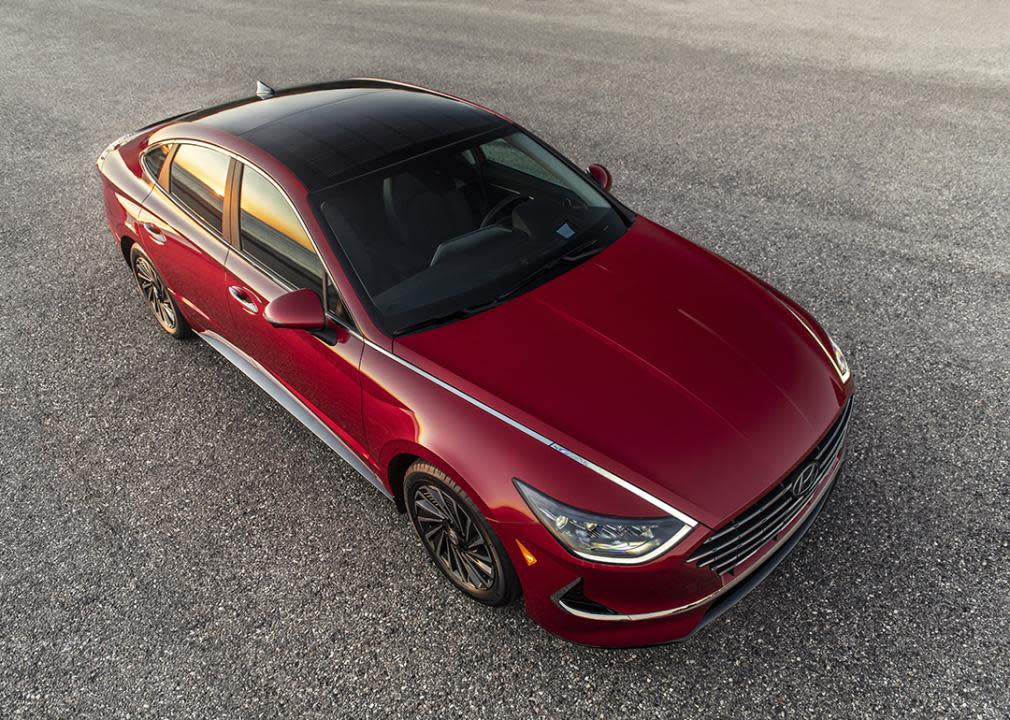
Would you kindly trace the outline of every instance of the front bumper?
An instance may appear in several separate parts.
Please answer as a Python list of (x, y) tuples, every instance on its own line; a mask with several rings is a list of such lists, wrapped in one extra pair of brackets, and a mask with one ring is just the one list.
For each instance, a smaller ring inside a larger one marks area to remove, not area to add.
[(613, 647), (632, 647), (662, 644), (686, 639), (733, 606), (774, 570), (799, 542), (825, 504), (839, 474), (844, 457), (843, 448), (809, 500), (796, 517), (748, 561), (724, 576), (686, 561), (711, 531), (700, 526), (666, 557), (642, 566), (619, 566), (582, 562), (564, 552), (551, 537), (543, 538), (537, 527), (528, 527), (521, 540), (537, 558), (537, 563), (523, 569), (527, 613), (547, 630), (567, 640), (586, 645)]

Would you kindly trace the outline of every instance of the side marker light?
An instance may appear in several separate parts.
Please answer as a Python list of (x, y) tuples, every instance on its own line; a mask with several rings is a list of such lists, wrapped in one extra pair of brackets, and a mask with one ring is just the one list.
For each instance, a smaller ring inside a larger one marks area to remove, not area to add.
[(516, 543), (520, 551), (528, 566), (534, 565), (537, 561), (536, 557), (532, 554), (530, 550), (517, 539)]

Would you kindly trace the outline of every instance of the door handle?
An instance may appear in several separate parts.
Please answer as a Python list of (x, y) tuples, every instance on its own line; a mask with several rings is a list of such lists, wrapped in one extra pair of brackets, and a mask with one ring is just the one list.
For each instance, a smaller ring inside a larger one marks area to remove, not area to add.
[(167, 240), (167, 238), (160, 227), (154, 223), (144, 221), (143, 226), (151, 236), (152, 240), (159, 244), (164, 244)]
[(259, 313), (259, 308), (249, 291), (242, 287), (238, 286), (230, 286), (228, 290), (232, 297), (249, 313)]

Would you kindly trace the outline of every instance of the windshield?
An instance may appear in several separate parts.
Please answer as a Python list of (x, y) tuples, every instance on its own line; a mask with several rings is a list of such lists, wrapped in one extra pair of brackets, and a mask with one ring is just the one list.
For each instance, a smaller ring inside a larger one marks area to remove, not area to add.
[(384, 329), (393, 334), (408, 332), (480, 311), (559, 273), (620, 237), (628, 227), (624, 217), (586, 176), (571, 168), (530, 136), (512, 129), (473, 139), (352, 179), (322, 193), (320, 208)]

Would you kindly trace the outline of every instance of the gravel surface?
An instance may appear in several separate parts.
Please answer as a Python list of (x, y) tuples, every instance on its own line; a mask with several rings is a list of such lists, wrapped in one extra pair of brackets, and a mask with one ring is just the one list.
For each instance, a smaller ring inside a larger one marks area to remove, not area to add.
[[(354, 3), (221, 3), (1, 2), (0, 22), (0, 717), (126, 718), (391, 717), (875, 718), (1010, 717), (1010, 7), (1004, 3), (888, 2), (496, 2), (489, 5), (411, 2), (366, 8)], [(93, 160), (109, 141), (156, 118), (250, 94), (257, 78), (282, 86), (357, 75), (387, 76), (443, 88), (504, 110), (583, 164), (600, 160), (614, 172), (616, 191), (629, 205), (764, 276), (812, 310), (847, 351), (861, 388), (847, 471), (831, 502), (796, 553), (740, 605), (687, 644), (636, 651), (599, 651), (566, 644), (538, 628), (517, 608), (495, 611), (467, 602), (438, 577), (403, 516), (203, 342), (177, 343), (158, 333), (133, 286), (104, 221)]]

